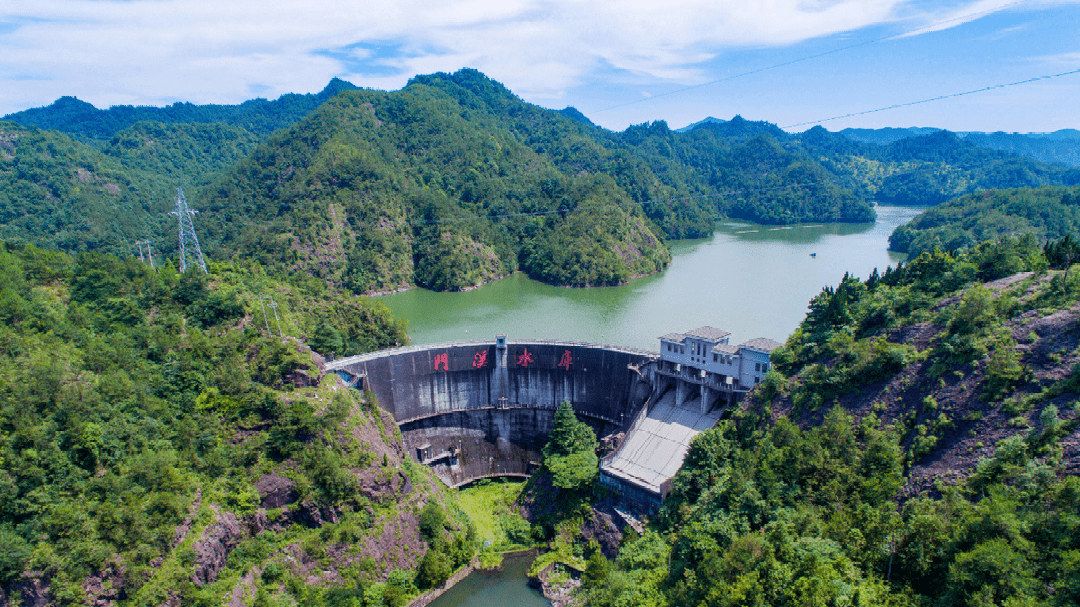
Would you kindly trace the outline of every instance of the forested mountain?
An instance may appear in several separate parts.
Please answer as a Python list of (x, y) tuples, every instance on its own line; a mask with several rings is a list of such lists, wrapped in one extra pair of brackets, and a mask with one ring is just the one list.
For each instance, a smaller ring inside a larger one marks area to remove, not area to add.
[(1080, 603), (1080, 535), (1076, 534), (1080, 507), (1080, 379), (1075, 328), (1080, 297), (1080, 273), (1061, 271), (1070, 261), (1044, 256), (1041, 243), (1025, 239), (983, 243), (957, 256), (929, 252), (896, 270), (863, 281), (850, 277), (816, 297), (801, 328), (773, 356), (773, 369), (754, 395), (716, 428), (696, 436), (654, 527), (625, 542), (613, 564), (597, 550), (589, 557), (580, 597), (587, 606), (863, 605), (867, 606), (980, 605), (1066, 606)]
[(991, 133), (968, 133), (963, 135), (965, 140), (981, 147), (1009, 152), (1051, 163), (1059, 163), (1074, 167), (1080, 166), (1080, 131), (1073, 129), (1064, 129), (1053, 133), (1037, 134), (1024, 134), (999, 132)]
[[(54, 132), (6, 123), (0, 129), (0, 235), (9, 240), (69, 250), (131, 251), (133, 241), (150, 239), (164, 255), (176, 254), (169, 215), (177, 185), (186, 186), (206, 252), (216, 259), (257, 259), (272, 271), (310, 274), (358, 294), (420, 285), (441, 290), (466, 289), (519, 269), (553, 285), (611, 285), (664, 268), (669, 256), (663, 240), (706, 236), (717, 219), (729, 217), (770, 224), (873, 220), (872, 199), (902, 204), (928, 204), (988, 188), (1080, 183), (1080, 171), (978, 148), (946, 132), (899, 140), (885, 147), (856, 141), (819, 127), (793, 136), (766, 122), (711, 120), (681, 134), (656, 121), (615, 133), (593, 125), (575, 110), (550, 111), (527, 103), (474, 69), (416, 77), (400, 92), (359, 90), (335, 80), (320, 95), (297, 95), (230, 106), (89, 109), (69, 101), (15, 117), (65, 129), (83, 138), (111, 136), (90, 146)], [(158, 121), (130, 122), (148, 116)]]
[(1007, 152), (983, 149), (947, 131), (901, 139), (884, 146), (852, 141), (816, 126), (800, 136), (805, 141), (820, 148), (824, 164), (840, 177), (842, 183), (863, 195), (885, 203), (911, 205), (934, 205), (955, 197), (987, 189), (1080, 184), (1080, 169), (1040, 162)]
[(183, 124), (139, 123), (117, 134), (100, 149), (73, 140), (61, 133), (0, 122), (0, 239), (69, 251), (95, 250), (130, 256), (135, 241), (150, 239), (156, 251), (175, 252), (175, 220), (169, 216), (178, 186), (186, 186), (189, 196), (196, 195), (214, 174), (252, 153), (257, 140), (250, 132), (221, 124)]
[(113, 106), (104, 110), (73, 97), (62, 97), (49, 106), (25, 110), (7, 115), (2, 119), (26, 126), (61, 131), (79, 140), (106, 142), (120, 132), (144, 120), (169, 124), (196, 123), (206, 124), (221, 123), (240, 128), (262, 137), (295, 123), (340, 91), (357, 89), (354, 85), (335, 78), (321, 92), (314, 94), (286, 94), (275, 100), (253, 99), (238, 105), (196, 105), (185, 102), (178, 102), (166, 107), (142, 106)]
[[(358, 353), (405, 343), (403, 325), (391, 320), (384, 306), (362, 298), (334, 296), (316, 279), (297, 284), (271, 280), (257, 264), (212, 264), (210, 275), (159, 268), (101, 253), (67, 254), (0, 243), (0, 552), (0, 605), (220, 605), (235, 596), (236, 604), (401, 606), (420, 587), (441, 582), (452, 568), (470, 560), (476, 548), (471, 527), (450, 493), (423, 467), (409, 462), (393, 419), (360, 391), (345, 388), (333, 373), (320, 381), (320, 358), (301, 342)], [(274, 297), (277, 314), (266, 319), (258, 297)]]
[(927, 210), (908, 223), (897, 228), (889, 239), (890, 249), (915, 255), (940, 247), (949, 252), (1005, 236), (1029, 235), (1041, 242), (1080, 234), (1080, 188), (1044, 187), (1040, 188), (1018, 188), (983, 192), (960, 197)]

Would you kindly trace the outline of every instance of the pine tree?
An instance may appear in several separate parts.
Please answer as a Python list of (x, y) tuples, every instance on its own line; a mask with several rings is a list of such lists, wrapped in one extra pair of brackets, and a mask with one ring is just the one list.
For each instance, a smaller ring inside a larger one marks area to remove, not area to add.
[(587, 486), (592, 480), (597, 472), (598, 460), (596, 455), (597, 441), (594, 431), (585, 423), (578, 420), (569, 401), (563, 401), (556, 412), (548, 443), (543, 450), (545, 466), (552, 475), (554, 485), (564, 489), (578, 489)]

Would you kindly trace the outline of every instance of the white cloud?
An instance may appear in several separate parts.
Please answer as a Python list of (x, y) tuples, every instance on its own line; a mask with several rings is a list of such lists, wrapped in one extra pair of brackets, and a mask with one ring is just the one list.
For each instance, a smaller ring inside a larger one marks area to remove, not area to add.
[(1024, 0), (979, 0), (972, 3), (966, 3), (960, 6), (930, 6), (925, 11), (915, 12), (908, 17), (913, 21), (926, 23), (897, 37), (910, 37), (950, 29), (978, 19), (995, 12), (1016, 8), (1029, 3)]
[(1076, 68), (1080, 67), (1080, 52), (1071, 52), (1052, 55), (1042, 56), (1032, 58), (1033, 62), (1057, 68)]
[(334, 75), (364, 86), (397, 89), (413, 74), (475, 66), (526, 98), (556, 99), (600, 69), (613, 68), (659, 80), (693, 83), (710, 79), (696, 67), (725, 49), (782, 45), (903, 18), (954, 26), (970, 13), (996, 10), (1004, 0), (969, 1), (944, 12), (920, 9), (909, 0), (696, 0), (591, 2), (583, 0), (462, 0), (439, 2), (426, 0), (347, 2), (336, 0), (300, 0), (212, 2), (208, 0), (7, 0), (0, 13), (0, 45), (0, 114), (50, 102), (60, 95), (75, 94), (101, 107), (117, 103), (152, 104), (182, 98), (197, 102), (239, 103), (253, 90), (271, 98), (287, 92), (319, 90)]

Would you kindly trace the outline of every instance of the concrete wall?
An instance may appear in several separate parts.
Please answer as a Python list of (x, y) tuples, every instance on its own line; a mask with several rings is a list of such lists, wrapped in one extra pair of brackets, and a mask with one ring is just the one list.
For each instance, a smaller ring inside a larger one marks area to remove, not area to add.
[(633, 420), (652, 388), (646, 376), (633, 369), (656, 358), (654, 353), (578, 342), (510, 341), (501, 349), (491, 341), (400, 348), (332, 361), (326, 367), (376, 394), (379, 406), (393, 414), (415, 459), (418, 446), (429, 445), (429, 453), (440, 454), (453, 447), (461, 450), (455, 461), (449, 459), (431, 464), (443, 479), (454, 486), (470, 479), (499, 474), (530, 474), (549, 433), (555, 409), (564, 400), (570, 400), (579, 418), (591, 425), (600, 437), (621, 430)]

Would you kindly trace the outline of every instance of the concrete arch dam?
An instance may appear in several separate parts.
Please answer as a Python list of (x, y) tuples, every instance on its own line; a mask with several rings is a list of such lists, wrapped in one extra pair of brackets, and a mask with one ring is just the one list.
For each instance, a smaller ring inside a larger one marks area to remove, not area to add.
[(541, 459), (541, 450), (547, 440), (558, 405), (565, 399), (573, 404), (576, 414), (602, 437), (625, 433), (640, 415), (653, 392), (656, 353), (589, 343), (553, 341), (507, 341), (501, 336), (495, 340), (406, 347), (345, 358), (327, 363), (327, 370), (335, 372), (349, 385), (374, 392), (380, 407), (393, 415), (415, 460), (431, 467), (448, 485), (459, 486), (482, 477), (529, 475)]

